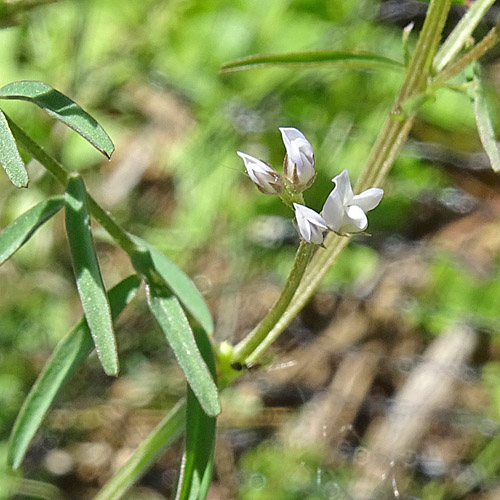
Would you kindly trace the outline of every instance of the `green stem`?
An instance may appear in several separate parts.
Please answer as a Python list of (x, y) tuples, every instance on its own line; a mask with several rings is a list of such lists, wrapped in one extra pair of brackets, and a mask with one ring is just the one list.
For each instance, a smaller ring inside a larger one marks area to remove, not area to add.
[(111, 214), (101, 207), (89, 193), (88, 198), (89, 207), (93, 216), (124, 251), (131, 257), (140, 251), (138, 247), (131, 238), (129, 234), (112, 218)]
[(435, 72), (438, 73), (444, 69), (459, 53), (467, 42), (475, 29), (495, 0), (476, 0), (470, 7), (455, 27), (437, 52), (434, 58), (433, 65)]
[(458, 60), (446, 68), (436, 76), (435, 83), (444, 83), (458, 74), (469, 65), (480, 58), (494, 46), (500, 42), (500, 22), (495, 27), (490, 30), (487, 35), (470, 50)]
[[(8, 117), (6, 117), (10, 128), (15, 137), (28, 153), (47, 169), (63, 186), (66, 186), (70, 175), (58, 161), (52, 157), (34, 141), (19, 127)], [(90, 210), (93, 216), (125, 252), (131, 256), (140, 250), (125, 230), (116, 223), (109, 213), (104, 210), (89, 194), (88, 199)]]
[(41, 164), (62, 184), (66, 186), (69, 178), (69, 174), (56, 159), (53, 158), (27, 135), (23, 130), (19, 127), (6, 115), (5, 115), (11, 130), (16, 139), (21, 143), (26, 151)]
[(287, 206), (293, 211), (294, 211), (293, 203), (295, 202), (300, 204), (304, 204), (304, 199), (302, 193), (296, 193), (292, 192), (288, 185), (286, 183), (283, 192), (279, 196), (283, 203)]
[[(450, 6), (450, 0), (432, 0), (429, 7), (424, 25), (405, 79), (392, 107), (389, 115), (368, 159), (367, 163), (356, 185), (356, 192), (361, 191), (369, 187), (382, 185), (398, 153), (405, 141), (411, 129), (414, 119), (413, 115), (401, 121), (396, 116), (401, 114), (401, 104), (410, 97), (424, 90), (429, 79), (433, 58), (438, 46)], [(289, 307), (278, 317), (273, 327), (259, 343), (262, 347), (255, 347), (253, 353), (248, 357), (249, 361), (255, 361), (268, 345), (277, 338), (308, 301), (316, 289), (319, 283), (351, 238), (341, 237), (331, 232), (325, 239), (325, 249), (319, 249), (312, 259), (302, 280), (299, 284)], [(246, 338), (237, 348), (246, 341)]]
[[(354, 189), (358, 192), (370, 187), (382, 185), (410, 131), (414, 120), (414, 115), (402, 120), (394, 116), (401, 113), (401, 104), (409, 98), (425, 89), (429, 78), (432, 65), (433, 57), (437, 49), (450, 6), (450, 0), (432, 0), (405, 80), (395, 100), (390, 113), (368, 159), (365, 167)], [(303, 283), (299, 288), (301, 299), (297, 307), (294, 300), (292, 307), (301, 309), (330, 267), (324, 267), (325, 263), (331, 265), (345, 244), (337, 239), (335, 234), (331, 234), (325, 239), (326, 252), (316, 254), (309, 267)]]
[(267, 337), (269, 332), (274, 326), (290, 303), (301, 280), (314, 249), (315, 245), (301, 241), (295, 259), (294, 264), (280, 297), (257, 327), (242, 340), (234, 349), (234, 361), (251, 362), (255, 360), (253, 352), (265, 341), (268, 346), (274, 339), (268, 341)]
[(432, 65), (433, 57), (437, 49), (450, 4), (450, 0), (433, 0), (429, 7), (424, 25), (420, 34), (418, 42), (404, 82), (394, 102), (389, 115), (380, 134), (373, 147), (364, 169), (354, 189), (358, 192), (373, 186), (378, 186), (382, 184), (409, 132), (413, 123), (414, 116), (402, 120), (396, 116), (401, 115), (401, 106), (404, 101), (425, 89)]

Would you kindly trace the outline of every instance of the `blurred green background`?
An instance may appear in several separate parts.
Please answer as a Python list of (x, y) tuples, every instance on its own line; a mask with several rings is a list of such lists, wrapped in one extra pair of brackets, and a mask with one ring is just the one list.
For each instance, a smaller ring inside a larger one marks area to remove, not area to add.
[[(217, 340), (236, 341), (261, 318), (288, 275), (298, 241), (288, 209), (276, 198), (260, 194), (249, 180), (235, 151), (241, 150), (280, 167), (285, 153), (277, 127), (292, 126), (300, 129), (314, 146), (318, 178), (304, 196), (311, 207), (319, 211), (332, 186), (330, 179), (346, 168), (356, 180), (405, 74), (393, 70), (363, 71), (335, 66), (265, 68), (227, 74), (218, 73), (223, 62), (253, 54), (326, 49), (372, 52), (403, 61), (402, 27), (414, 20), (421, 27), (426, 5), (420, 2), (266, 0), (265, 5), (251, 0), (199, 2), (186, 0), (128, 2), (120, 1), (60, 0), (19, 12), (33, 2), (1, 2), (0, 59), (1, 85), (20, 79), (41, 80), (73, 98), (105, 127), (117, 147), (111, 162), (104, 161), (86, 142), (25, 102), (5, 102), (4, 110), (69, 169), (81, 171), (91, 192), (125, 228), (153, 242), (191, 275), (207, 299), (217, 322)], [(412, 367), (435, 338), (462, 321), (476, 331), (475, 349), (455, 374), (448, 419), (433, 427), (428, 421), (420, 442), (438, 435), (442, 440), (444, 471), (428, 470), (420, 443), (411, 446), (416, 460), (403, 466), (399, 486), (404, 498), (487, 498), (497, 485), (500, 452), (500, 352), (497, 338), (500, 316), (499, 252), (500, 186), (481, 151), (468, 96), (444, 89), (421, 109), (411, 137), (390, 174), (383, 203), (370, 216), (369, 236), (359, 236), (347, 247), (315, 298), (280, 340), (274, 363), (257, 374), (249, 374), (225, 396), (228, 410), (223, 413), (212, 498), (307, 499), (348, 498), (348, 485), (360, 472), (356, 450), (368, 446), (370, 425), (383, 415), (365, 409), (378, 398), (390, 401), (412, 369), (400, 369), (405, 359)], [(59, 399), (26, 460), (23, 480), (4, 469), (0, 480), (18, 489), (18, 498), (90, 498), (184, 391), (184, 382), (158, 330), (137, 300), (120, 321), (118, 329), (122, 374), (116, 381), (105, 377), (92, 357)], [(20, 405), (55, 344), (81, 315), (60, 215), (44, 227), (0, 272), (0, 436), (4, 446)], [(384, 346), (381, 367), (369, 374), (364, 402), (335, 432), (345, 435), (337, 452), (284, 450), (279, 436), (287, 432), (285, 424), (333, 381), (347, 352), (363, 350), (372, 341)], [(39, 165), (30, 162), (30, 189), (17, 190), (0, 177), (0, 224), (2, 228), (36, 202), (61, 190)], [(306, 358), (329, 325), (346, 317), (367, 322), (364, 330), (310, 370), (320, 375), (305, 382), (295, 373)], [(174, 483), (180, 447), (169, 451), (129, 498), (167, 499)], [(99, 255), (108, 287), (132, 271), (126, 257), (97, 229)], [(489, 105), (499, 110), (500, 69), (493, 55), (486, 59)], [(448, 32), (466, 8), (457, 4), (450, 13)], [(483, 35), (498, 13), (495, 6), (475, 35)], [(454, 427), (464, 415), (473, 415), (470, 426)], [(469, 398), (454, 397), (463, 383)], [(463, 479), (474, 473), (477, 481)]]

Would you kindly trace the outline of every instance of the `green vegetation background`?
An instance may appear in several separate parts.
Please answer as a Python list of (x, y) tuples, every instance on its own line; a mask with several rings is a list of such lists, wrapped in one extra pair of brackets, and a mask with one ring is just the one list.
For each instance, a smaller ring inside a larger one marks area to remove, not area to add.
[[(189, 0), (125, 2), (117, 1), (64, 0), (34, 9), (15, 26), (0, 30), (1, 84), (23, 79), (41, 80), (69, 95), (100, 121), (116, 143), (116, 155), (108, 164), (77, 135), (58, 126), (27, 103), (6, 102), (5, 110), (70, 169), (82, 171), (91, 192), (102, 201), (125, 227), (151, 241), (196, 278), (216, 317), (226, 318), (219, 298), (261, 278), (280, 284), (290, 268), (297, 241), (288, 209), (275, 198), (261, 195), (248, 180), (236, 150), (246, 151), (279, 167), (284, 156), (278, 126), (298, 127), (314, 146), (319, 178), (304, 195), (311, 207), (319, 210), (332, 185), (330, 179), (346, 167), (356, 179), (404, 75), (392, 70), (362, 71), (335, 66), (269, 68), (220, 75), (222, 63), (251, 54), (325, 49), (370, 51), (402, 61), (401, 29), (405, 20), (380, 19), (380, 3), (372, 0), (318, 1), (267, 0), (264, 4), (250, 0), (200, 2)], [(421, 143), (441, 145), (466, 160), (480, 148), (467, 95), (441, 90), (436, 99), (422, 109), (412, 138), (391, 173), (382, 205), (370, 215), (370, 238), (360, 237), (347, 249), (324, 283), (324, 290), (347, 295), (361, 283), (370, 283), (393, 248), (420, 248), (446, 222), (469, 214), (477, 205), (457, 164), (423, 159)], [(60, 217), (43, 228), (0, 272), (0, 437), (4, 445), (20, 404), (54, 346), (81, 313), (72, 280)], [(425, 250), (431, 278), (405, 302), (400, 315), (425, 338), (436, 335), (457, 318), (466, 318), (496, 341), (500, 315), (500, 286), (497, 254), (485, 266), (438, 247)], [(77, 376), (60, 401), (61, 409), (100, 404), (120, 397), (133, 407), (164, 409), (175, 400), (184, 386), (175, 371), (168, 382), (162, 370), (171, 357), (155, 326), (135, 309), (121, 322), (119, 337), (123, 384), (119, 387), (101, 374), (95, 359)], [(0, 180), (0, 227), (4, 227), (23, 211), (59, 189), (37, 165), (29, 164), (32, 181), (28, 190), (15, 190), (3, 176)], [(124, 257), (107, 243), (104, 233), (98, 247), (107, 286), (113, 285), (129, 271)], [(51, 438), (66, 446), (78, 441), (89, 429), (62, 425), (63, 432), (48, 429), (38, 444), (43, 448)], [(35, 458), (28, 458), (27, 476), (45, 481), (54, 481)], [(494, 83), (498, 76), (491, 65), (491, 105), (499, 109)], [(495, 400), (500, 401), (496, 378), (487, 378)], [(489, 373), (496, 373), (496, 359), (489, 359)], [(491, 415), (500, 419), (500, 407), (492, 405)], [(257, 462), (263, 467), (267, 452)], [(250, 490), (242, 498), (255, 498)]]

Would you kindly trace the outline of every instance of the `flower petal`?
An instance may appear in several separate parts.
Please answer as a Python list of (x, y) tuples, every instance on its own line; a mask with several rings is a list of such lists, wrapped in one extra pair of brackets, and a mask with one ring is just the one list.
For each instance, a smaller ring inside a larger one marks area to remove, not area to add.
[(258, 180), (257, 174), (265, 175), (269, 173), (269, 166), (262, 161), (243, 152), (237, 151), (238, 156), (240, 156), (243, 161), (248, 174), (254, 183), (259, 183), (259, 178)]
[(315, 226), (311, 226), (311, 237), (309, 242), (319, 245), (323, 243), (324, 239), (323, 230)]
[(307, 141), (307, 140), (303, 133), (298, 130), (298, 129), (291, 127), (280, 127), (279, 129), (282, 135), (284, 143), (285, 143), (285, 147), (287, 147), (287, 143), (289, 144), (293, 141), (297, 139), (302, 139)]
[(348, 171), (344, 169), (341, 173), (331, 180), (338, 186), (339, 192), (343, 205), (349, 205), (354, 195), (351, 184), (349, 176)]
[(261, 192), (272, 195), (281, 193), (283, 189), (283, 179), (273, 167), (264, 162), (245, 153), (238, 151), (237, 154), (243, 159), (245, 167), (250, 178), (257, 186)]
[(345, 209), (342, 198), (342, 194), (338, 182), (325, 202), (321, 214), (330, 229), (334, 231), (338, 231), (343, 222), (345, 214)]
[(281, 127), (280, 130), (287, 153), (284, 166), (284, 173), (286, 178), (293, 187), (296, 192), (301, 192), (311, 185), (316, 175), (314, 167), (314, 154), (312, 146), (302, 133), (297, 129), (290, 127)]
[(380, 202), (384, 194), (384, 190), (379, 188), (370, 188), (357, 195), (354, 196), (351, 202), (352, 205), (356, 205), (363, 209), (364, 212), (374, 209)]
[(295, 203), (292, 205), (294, 206), (298, 230), (302, 238), (307, 242), (311, 242), (317, 244), (321, 244), (323, 241), (323, 233), (327, 228), (326, 222), (324, 220), (321, 215), (306, 206)]
[(353, 205), (347, 208), (346, 213), (346, 217), (340, 231), (347, 233), (354, 233), (363, 231), (367, 228), (368, 224), (367, 216), (362, 209), (358, 206)]

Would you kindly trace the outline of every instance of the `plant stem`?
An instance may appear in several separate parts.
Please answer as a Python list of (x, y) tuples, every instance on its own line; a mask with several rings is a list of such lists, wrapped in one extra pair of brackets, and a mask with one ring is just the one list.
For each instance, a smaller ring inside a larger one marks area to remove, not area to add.
[(490, 30), (487, 35), (470, 50), (458, 60), (446, 68), (436, 76), (435, 83), (444, 83), (458, 74), (470, 64), (479, 59), (489, 50), (494, 46), (500, 42), (500, 22), (495, 27)]
[(26, 151), (41, 164), (62, 184), (66, 186), (69, 178), (69, 174), (56, 159), (53, 158), (35, 142), (19, 127), (6, 115), (5, 115), (10, 128), (15, 137), (23, 146)]
[(401, 106), (404, 101), (425, 89), (430, 72), (433, 58), (438, 46), (442, 31), (450, 5), (450, 0), (436, 0), (431, 2), (427, 14), (424, 25), (420, 34), (413, 58), (407, 71), (407, 75), (395, 100), (381, 132), (373, 147), (364, 169), (355, 187), (355, 191), (361, 191), (369, 187), (381, 185), (390, 169), (413, 124), (413, 115), (403, 120), (395, 116), (401, 114)]
[(112, 218), (111, 214), (100, 206), (90, 194), (88, 194), (88, 201), (90, 210), (93, 216), (116, 242), (130, 257), (139, 251), (138, 247), (131, 238), (129, 234)]
[(268, 334), (282, 315), (292, 299), (294, 295), (298, 285), (301, 280), (314, 249), (315, 245), (301, 241), (295, 257), (294, 264), (280, 297), (264, 318), (255, 329), (246, 336), (234, 349), (234, 361), (253, 362), (256, 357), (253, 353), (258, 348), (261, 353), (260, 344), (265, 342), (267, 347), (274, 339), (268, 341)]
[(458, 23), (437, 52), (434, 58), (433, 65), (435, 72), (438, 73), (444, 69), (450, 61), (454, 59), (458, 53), (462, 50), (465, 44), (475, 29), (495, 0), (476, 0), (470, 7)]
[[(432, 64), (433, 57), (437, 49), (446, 18), (450, 7), (450, 0), (433, 0), (430, 5), (406, 78), (395, 100), (383, 129), (373, 147), (364, 169), (354, 189), (359, 192), (372, 186), (378, 186), (383, 183), (398, 153), (405, 141), (411, 129), (414, 119), (413, 115), (401, 121), (393, 115), (400, 114), (401, 104), (410, 97), (424, 90), (427, 84)], [(302, 308), (341, 250), (346, 244), (338, 241), (338, 237), (332, 233), (325, 240), (326, 251), (318, 254), (313, 258), (303, 282), (300, 286), (298, 292), (302, 296), (298, 310)], [(291, 307), (297, 308), (295, 299)]]
[[(65, 187), (68, 181), (70, 175), (58, 161), (52, 157), (42, 148), (35, 142), (19, 127), (7, 116), (7, 120), (10, 128), (14, 136), (22, 145), (27, 152), (41, 164)], [(94, 217), (125, 252), (131, 256), (139, 251), (138, 247), (124, 229), (116, 223), (109, 213), (104, 210), (88, 193), (88, 200), (90, 211)]]
[[(369, 187), (382, 185), (398, 153), (405, 141), (413, 125), (414, 115), (402, 120), (395, 116), (401, 114), (401, 104), (410, 97), (424, 90), (429, 79), (433, 58), (437, 49), (450, 6), (450, 0), (432, 0), (412, 59), (404, 81), (382, 130), (372, 149), (366, 165), (356, 185), (356, 192), (361, 191)], [(325, 239), (325, 249), (318, 249), (297, 289), (289, 307), (279, 316), (269, 333), (257, 345), (247, 359), (253, 361), (275, 340), (304, 306), (316, 289), (322, 279), (343, 249), (350, 241), (351, 237), (342, 237), (331, 232)], [(236, 348), (241, 352), (240, 345), (246, 342), (246, 338)]]

